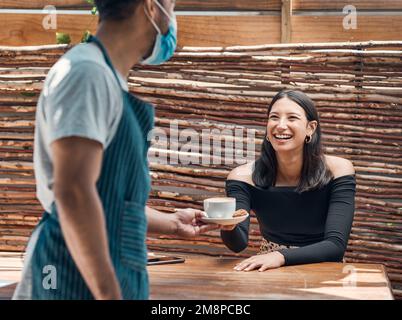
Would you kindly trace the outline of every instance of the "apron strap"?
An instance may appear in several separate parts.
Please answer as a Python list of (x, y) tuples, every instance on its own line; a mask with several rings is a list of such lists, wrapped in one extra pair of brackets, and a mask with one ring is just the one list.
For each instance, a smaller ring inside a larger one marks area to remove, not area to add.
[(120, 80), (108, 54), (106, 50), (106, 49), (98, 38), (92, 35), (90, 35), (87, 41), (87, 43), (93, 43), (100, 49), (107, 64), (109, 66), (113, 73), (120, 87), (121, 87), (121, 85)]

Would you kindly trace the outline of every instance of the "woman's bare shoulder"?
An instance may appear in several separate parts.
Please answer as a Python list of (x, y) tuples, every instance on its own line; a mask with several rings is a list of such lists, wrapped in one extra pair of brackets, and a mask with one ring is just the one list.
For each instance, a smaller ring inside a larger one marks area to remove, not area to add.
[(251, 185), (254, 185), (252, 179), (252, 174), (254, 165), (254, 161), (253, 161), (240, 166), (233, 169), (229, 174), (227, 178), (227, 180), (236, 180), (241, 181), (247, 183)]
[(328, 167), (332, 173), (334, 177), (335, 178), (336, 178), (347, 175), (351, 175), (355, 174), (355, 171), (353, 165), (351, 161), (347, 159), (335, 156), (327, 155), (325, 155), (326, 162)]

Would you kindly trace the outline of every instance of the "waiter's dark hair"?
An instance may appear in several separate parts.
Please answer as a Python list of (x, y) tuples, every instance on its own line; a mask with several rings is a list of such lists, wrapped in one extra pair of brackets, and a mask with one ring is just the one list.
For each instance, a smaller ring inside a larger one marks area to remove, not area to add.
[(106, 20), (123, 20), (131, 16), (138, 5), (145, 0), (95, 0), (95, 4), (98, 10), (99, 14), (99, 21)]
[[(329, 183), (333, 176), (326, 164), (321, 141), (321, 130), (318, 113), (312, 100), (307, 95), (300, 91), (290, 90), (283, 90), (276, 94), (272, 100), (268, 108), (268, 117), (275, 102), (283, 98), (287, 98), (298, 104), (305, 112), (308, 121), (317, 121), (317, 127), (308, 144), (304, 143), (303, 156), (303, 162), (301, 176), (296, 191), (302, 192), (320, 188)], [(252, 179), (255, 185), (263, 188), (267, 188), (276, 184), (277, 172), (277, 162), (276, 153), (270, 142), (266, 139), (264, 139), (261, 150), (261, 156), (256, 160), (252, 176)]]

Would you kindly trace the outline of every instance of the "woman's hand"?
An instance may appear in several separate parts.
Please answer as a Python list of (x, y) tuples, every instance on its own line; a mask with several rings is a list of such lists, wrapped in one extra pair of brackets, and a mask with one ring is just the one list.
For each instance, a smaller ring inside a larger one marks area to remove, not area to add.
[(285, 260), (284, 256), (280, 253), (276, 251), (265, 254), (256, 255), (249, 258), (241, 262), (234, 267), (234, 270), (239, 271), (250, 271), (258, 268), (258, 271), (264, 271), (268, 269), (272, 269), (281, 267), (285, 264)]

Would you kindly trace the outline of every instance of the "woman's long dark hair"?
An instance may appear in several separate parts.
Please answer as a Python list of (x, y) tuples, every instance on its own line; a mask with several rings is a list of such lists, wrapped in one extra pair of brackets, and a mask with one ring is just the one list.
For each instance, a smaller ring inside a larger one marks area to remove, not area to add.
[[(312, 100), (303, 92), (291, 90), (284, 90), (275, 95), (268, 108), (268, 117), (275, 102), (285, 97), (295, 102), (304, 109), (308, 121), (317, 121), (317, 127), (311, 138), (310, 144), (305, 143), (303, 150), (303, 161), (301, 175), (296, 191), (301, 193), (307, 191), (321, 188), (327, 184), (332, 178), (332, 174), (326, 164), (322, 148), (321, 139), (321, 131), (318, 113)], [(277, 172), (277, 160), (275, 151), (268, 140), (264, 139), (262, 146), (260, 157), (256, 160), (252, 176), (252, 179), (255, 185), (263, 188), (267, 188), (276, 184)]]

